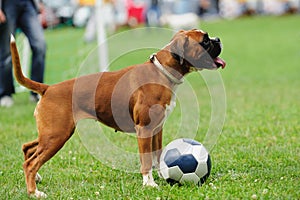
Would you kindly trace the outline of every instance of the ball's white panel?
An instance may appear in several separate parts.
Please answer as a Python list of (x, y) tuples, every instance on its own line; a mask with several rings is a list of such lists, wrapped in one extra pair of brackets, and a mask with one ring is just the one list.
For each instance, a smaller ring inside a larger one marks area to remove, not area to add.
[(189, 173), (187, 174), (183, 174), (182, 178), (180, 179), (180, 183), (190, 182), (194, 182), (192, 183), (197, 184), (200, 180), (200, 178), (196, 175), (198, 174), (193, 173)]
[(196, 170), (196, 174), (197, 174), (199, 178), (201, 178), (207, 174), (208, 172), (207, 163), (205, 162), (201, 162), (203, 163), (198, 163), (198, 165)]
[(187, 143), (182, 141), (182, 142), (178, 144), (177, 148), (182, 155), (187, 154), (192, 154), (193, 149), (191, 144)]
[(208, 157), (208, 153), (204, 146), (203, 145), (199, 146), (201, 145), (194, 145), (193, 148), (193, 153), (192, 153), (194, 157), (195, 157), (198, 162), (198, 163), (205, 162), (206, 162)]
[(183, 143), (182, 139), (178, 139), (174, 140), (167, 145), (166, 148), (170, 149), (174, 148), (178, 148), (176, 147), (180, 146), (181, 143)]
[(188, 143), (184, 142), (182, 138), (178, 139), (177, 139), (168, 144), (165, 148), (164, 151), (166, 151), (170, 149), (176, 148), (181, 154), (188, 154), (192, 152), (192, 145), (191, 145)]
[(174, 180), (177, 181), (179, 181), (183, 175), (183, 173), (178, 166), (174, 166), (174, 167), (169, 168), (168, 173), (169, 171), (169, 177)]
[(206, 150), (204, 146), (202, 146), (200, 153), (201, 157), (200, 158), (201, 160), (206, 162), (207, 160), (208, 155), (208, 151)]
[(161, 160), (160, 165), (160, 170), (159, 168), (160, 172), (160, 173), (164, 179), (168, 179), (169, 177), (169, 169), (163, 160), (162, 162)]

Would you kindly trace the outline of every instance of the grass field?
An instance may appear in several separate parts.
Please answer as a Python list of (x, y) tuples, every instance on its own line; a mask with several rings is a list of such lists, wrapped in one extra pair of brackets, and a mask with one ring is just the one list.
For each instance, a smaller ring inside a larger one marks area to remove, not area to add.
[[(106, 166), (89, 154), (76, 133), (58, 154), (41, 168), (40, 173), (43, 177), (42, 183), (38, 184), (38, 188), (48, 194), (48, 199), (232, 199), (300, 199), (300, 193), (300, 75), (299, 71), (300, 49), (299, 45), (300, 41), (299, 16), (286, 16), (284, 17), (264, 17), (246, 18), (230, 21), (220, 21), (201, 24), (201, 28), (209, 32), (213, 36), (219, 36), (224, 44), (222, 56), (227, 62), (227, 66), (224, 70), (220, 70), (226, 91), (226, 100), (227, 104), (225, 124), (216, 144), (211, 153), (213, 165), (211, 176), (202, 187), (187, 185), (181, 187), (169, 185), (155, 174), (159, 188), (142, 188), (141, 175), (137, 173), (126, 173)], [(14, 95), (15, 105), (11, 108), (0, 108), (0, 199), (27, 199), (26, 188), (22, 169), (23, 157), (21, 150), (21, 145), (36, 138), (35, 122), (33, 117), (34, 105), (28, 102), (28, 92)], [(91, 44), (85, 44), (82, 40), (83, 29), (63, 28), (45, 31), (48, 45), (47, 60), (46, 82), (51, 84), (65, 80), (76, 76), (80, 65), (95, 45)], [(211, 110), (210, 101), (204, 81), (196, 75), (187, 76), (187, 82), (193, 85), (201, 111), (201, 117), (196, 137), (200, 141), (209, 123)], [(175, 130), (180, 120), (179, 110), (176, 108), (175, 112), (167, 122), (164, 136), (165, 144)], [(122, 57), (126, 62), (121, 62), (124, 66), (148, 60), (146, 56), (138, 54), (127, 59), (126, 55)], [(110, 131), (115, 139), (122, 138), (119, 143), (132, 143), (133, 137)]]

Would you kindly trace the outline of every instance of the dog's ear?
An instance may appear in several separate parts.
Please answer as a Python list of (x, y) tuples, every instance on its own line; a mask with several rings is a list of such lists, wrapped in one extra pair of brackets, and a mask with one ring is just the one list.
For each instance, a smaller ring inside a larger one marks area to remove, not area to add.
[(183, 29), (182, 31), (180, 31), (173, 37), (172, 42), (170, 48), (171, 53), (174, 58), (179, 61), (180, 65), (182, 65), (184, 61), (185, 56), (185, 49), (188, 45), (188, 36), (185, 34), (184, 33)]

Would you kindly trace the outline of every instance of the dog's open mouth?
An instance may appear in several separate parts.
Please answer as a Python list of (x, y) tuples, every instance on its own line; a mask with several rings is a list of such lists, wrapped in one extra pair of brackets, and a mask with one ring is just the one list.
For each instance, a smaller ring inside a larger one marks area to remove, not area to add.
[(222, 67), (222, 69), (225, 68), (226, 64), (226, 62), (222, 59), (220, 57), (216, 57), (215, 59), (214, 57), (214, 62), (217, 67), (218, 68)]

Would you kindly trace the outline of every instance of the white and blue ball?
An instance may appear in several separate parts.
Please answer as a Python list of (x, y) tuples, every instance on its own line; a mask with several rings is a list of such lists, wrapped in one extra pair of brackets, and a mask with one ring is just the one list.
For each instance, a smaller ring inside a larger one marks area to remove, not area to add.
[(183, 184), (187, 182), (195, 183), (199, 185), (203, 184), (210, 175), (211, 167), (211, 161), (210, 156), (208, 152), (202, 144), (192, 139), (183, 138), (177, 139), (168, 144), (164, 149), (161, 155), (160, 162), (160, 173), (165, 180), (170, 183), (178, 183)]

